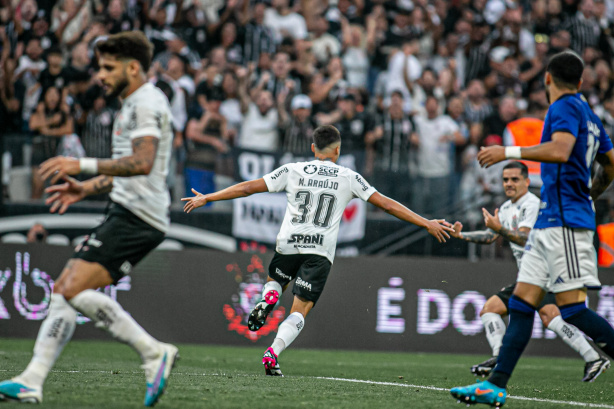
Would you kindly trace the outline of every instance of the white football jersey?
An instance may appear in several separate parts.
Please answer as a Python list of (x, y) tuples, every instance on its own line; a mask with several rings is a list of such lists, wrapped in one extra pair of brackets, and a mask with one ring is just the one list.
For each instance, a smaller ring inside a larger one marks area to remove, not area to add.
[(123, 101), (123, 105), (114, 122), (112, 140), (112, 158), (116, 159), (133, 155), (132, 143), (134, 139), (150, 136), (157, 137), (159, 141), (155, 159), (151, 172), (147, 175), (124, 177), (115, 176), (113, 180), (113, 188), (110, 194), (111, 200), (122, 205), (144, 221), (162, 232), (166, 232), (170, 223), (169, 213), (170, 197), (166, 182), (171, 152), (173, 135), (171, 125), (172, 117), (168, 100), (161, 90), (150, 83), (145, 83)]
[(276, 251), (281, 254), (315, 254), (323, 256), (333, 262), (341, 219), (345, 208), (350, 200), (357, 197), (365, 201), (377, 190), (369, 185), (361, 175), (347, 168), (328, 161), (315, 160), (310, 162), (289, 163), (264, 176), (264, 180), (270, 192), (286, 191), (287, 199), (287, 208), (281, 228), (277, 238)]
[[(539, 212), (540, 200), (537, 196), (530, 192), (528, 192), (513, 204), (511, 200), (506, 201), (499, 209), (499, 219), (503, 227), (510, 230), (517, 230), (522, 227), (527, 227), (532, 229), (536, 221)], [(524, 247), (514, 243), (510, 242), (511, 247), (519, 269), (520, 269), (521, 259), (524, 253)]]

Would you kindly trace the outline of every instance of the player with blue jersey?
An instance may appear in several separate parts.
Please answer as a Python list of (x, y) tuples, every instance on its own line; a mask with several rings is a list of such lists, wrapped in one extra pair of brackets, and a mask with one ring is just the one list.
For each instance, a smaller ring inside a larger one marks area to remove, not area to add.
[[(581, 85), (584, 63), (578, 55), (568, 50), (551, 57), (546, 71), (545, 84), (551, 104), (546, 116), (541, 144), (525, 148), (496, 146), (482, 149), (478, 156), (480, 164), (487, 167), (507, 159), (523, 159), (542, 162), (541, 173), (543, 181), (540, 210), (537, 220), (529, 236), (514, 292), (509, 302), (510, 322), (494, 371), (486, 382), (451, 389), (452, 395), (465, 403), (483, 403), (498, 407), (505, 403), (507, 382), (531, 336), (535, 311), (547, 291), (554, 292), (563, 319), (583, 331), (610, 357), (614, 357), (614, 329), (605, 319), (586, 307), (586, 288), (600, 288), (600, 282), (597, 275), (596, 256), (593, 241), (595, 227), (595, 214), (593, 201), (601, 195), (614, 179), (614, 148), (601, 122), (578, 91)], [(591, 170), (595, 158), (601, 165), (591, 181)], [(609, 367), (609, 362), (601, 367), (601, 372)]]

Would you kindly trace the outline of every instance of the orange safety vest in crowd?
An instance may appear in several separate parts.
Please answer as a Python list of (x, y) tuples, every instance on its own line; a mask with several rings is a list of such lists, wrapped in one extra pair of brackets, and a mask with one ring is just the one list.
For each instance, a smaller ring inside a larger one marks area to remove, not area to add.
[[(526, 117), (511, 122), (507, 125), (506, 129), (513, 142), (514, 146), (526, 147), (536, 145), (540, 143), (544, 124), (544, 121), (536, 118)], [(531, 161), (520, 161), (528, 167), (529, 172), (529, 176), (534, 175), (540, 175), (540, 163)]]
[(610, 267), (614, 266), (614, 223), (610, 223), (597, 226), (597, 231), (600, 242), (600, 247), (598, 253), (598, 263), (600, 267)]

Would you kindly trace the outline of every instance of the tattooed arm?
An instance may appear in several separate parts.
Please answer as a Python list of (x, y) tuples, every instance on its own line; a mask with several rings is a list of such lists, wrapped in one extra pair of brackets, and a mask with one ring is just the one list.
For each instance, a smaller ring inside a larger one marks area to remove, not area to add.
[(601, 154), (597, 155), (596, 159), (601, 166), (598, 169), (593, 179), (590, 194), (593, 201), (597, 200), (601, 194), (605, 191), (614, 179), (614, 148), (605, 154)]
[(118, 176), (125, 177), (149, 174), (153, 166), (158, 147), (159, 139), (153, 136), (149, 136), (134, 139), (132, 142), (133, 155), (116, 159), (98, 159), (98, 173), (110, 176)]
[(55, 185), (48, 187), (45, 191), (49, 196), (44, 203), (51, 206), (49, 212), (62, 214), (67, 210), (70, 205), (75, 203), (90, 195), (110, 192), (112, 188), (113, 177), (105, 175), (101, 175), (83, 182), (81, 182), (69, 176), (64, 176), (65, 183)]
[[(159, 139), (153, 136), (146, 136), (133, 139), (132, 144), (133, 154), (129, 156), (116, 159), (96, 159), (97, 169), (97, 173), (102, 175), (127, 177), (132, 176), (149, 174), (153, 166), (158, 147)], [(43, 180), (50, 179), (52, 185), (60, 179), (64, 179), (69, 175), (74, 175), (78, 174), (82, 171), (79, 159), (59, 156), (47, 160), (40, 165), (39, 173)]]
[(498, 233), (502, 236), (509, 240), (509, 241), (524, 247), (528, 239), (529, 234), (531, 229), (527, 227), (522, 227), (517, 230), (511, 230), (501, 227)]
[(462, 229), (463, 225), (459, 222), (456, 222), (453, 227), (454, 229), (454, 233), (451, 233), (452, 236), (463, 240), (479, 244), (490, 244), (494, 242), (500, 235), (489, 229), (487, 230), (462, 233)]

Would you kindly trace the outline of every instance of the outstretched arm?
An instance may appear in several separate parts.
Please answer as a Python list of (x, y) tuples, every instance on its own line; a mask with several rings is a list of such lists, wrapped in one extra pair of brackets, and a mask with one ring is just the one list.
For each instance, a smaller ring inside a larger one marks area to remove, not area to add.
[(80, 182), (73, 178), (66, 176), (64, 177), (65, 183), (51, 186), (44, 191), (50, 195), (45, 202), (46, 205), (51, 205), (50, 210), (51, 213), (58, 211), (59, 214), (63, 214), (71, 204), (75, 203), (90, 195), (110, 192), (112, 188), (113, 180), (111, 176), (102, 175), (83, 182)]
[(149, 174), (153, 166), (159, 142), (158, 138), (151, 136), (137, 138), (132, 141), (133, 154), (129, 156), (123, 157), (116, 159), (103, 159), (85, 158), (89, 161), (94, 161), (89, 164), (92, 168), (82, 169), (84, 162), (78, 159), (60, 156), (52, 158), (42, 163), (39, 170), (41, 176), (44, 180), (51, 178), (51, 184), (68, 175), (75, 175), (82, 172), (87, 173), (96, 173), (109, 176), (118, 176), (125, 177)]
[(500, 235), (491, 230), (477, 231), (462, 233), (463, 224), (459, 222), (456, 222), (453, 227), (455, 231), (451, 235), (456, 238), (470, 242), (481, 244), (490, 244), (494, 242)]
[(428, 220), (412, 211), (400, 203), (385, 196), (376, 191), (369, 197), (368, 202), (378, 207), (401, 220), (414, 224), (420, 227), (424, 228), (440, 242), (446, 242), (446, 238), (450, 237), (448, 233), (452, 233), (453, 230), (445, 220)]
[(478, 160), (481, 166), (485, 167), (489, 167), (496, 163), (509, 159), (523, 159), (546, 163), (563, 163), (567, 162), (575, 144), (576, 139), (570, 132), (555, 132), (552, 136), (551, 141), (528, 147), (509, 147), (495, 146), (482, 148), (478, 154)]
[(604, 154), (597, 155), (596, 159), (601, 166), (599, 168), (593, 179), (590, 194), (593, 201), (597, 200), (602, 193), (607, 189), (614, 179), (614, 149), (612, 149)]
[(186, 202), (183, 210), (187, 213), (210, 202), (226, 200), (231, 200), (237, 198), (249, 196), (258, 193), (268, 192), (267, 186), (263, 178), (239, 183), (217, 192), (205, 195), (200, 193), (194, 189), (191, 189), (196, 196), (183, 198), (181, 200)]

